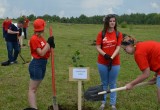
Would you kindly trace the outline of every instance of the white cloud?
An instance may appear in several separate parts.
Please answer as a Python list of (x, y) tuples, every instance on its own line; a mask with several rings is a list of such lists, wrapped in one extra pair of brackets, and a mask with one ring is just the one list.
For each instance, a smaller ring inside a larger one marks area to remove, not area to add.
[[(10, 14), (8, 14), (8, 17), (12, 17), (10, 18), (14, 17), (18, 17), (24, 15), (28, 16), (28, 15), (32, 14), (36, 14), (35, 13), (29, 10), (25, 9), (21, 9), (18, 7), (14, 7), (16, 6), (12, 7), (12, 11), (11, 9)], [(7, 13), (6, 12), (6, 14), (7, 14)]]
[(123, 2), (123, 0), (82, 0), (81, 5), (82, 8), (96, 8), (105, 7), (103, 8), (107, 7), (109, 8), (113, 7), (117, 7), (117, 6), (122, 4)]
[(4, 17), (5, 9), (5, 8), (0, 6), (0, 14), (1, 12), (0, 16), (1, 18)]
[(8, 6), (8, 4), (6, 0), (1, 0), (0, 5), (0, 18), (4, 18), (5, 16), (6, 10)]
[(131, 9), (128, 9), (127, 12), (127, 14), (135, 13), (137, 12)]
[(160, 8), (160, 7), (157, 3), (153, 2), (152, 1), (151, 6), (156, 9)]
[[(41, 2), (37, 5), (38, 0), (27, 0), (29, 1), (23, 0), (0, 0), (0, 18), (8, 17), (15, 18), (19, 17), (19, 16), (24, 14), (27, 15), (33, 14), (37, 16), (40, 16), (45, 14), (56, 15), (60, 16), (61, 17), (69, 17), (74, 16), (74, 17), (82, 15), (80, 14), (84, 14), (87, 16), (101, 15), (112, 14), (112, 13), (117, 14), (121, 14), (128, 13), (126, 14), (135, 13), (140, 13), (138, 12), (145, 13), (151, 13), (155, 12), (159, 13), (160, 11), (160, 0), (151, 0), (153, 1), (145, 0), (131, 0), (133, 1), (125, 0), (46, 0), (45, 2)], [(143, 4), (145, 5), (140, 5)], [(43, 11), (42, 9), (43, 6)]]
[(61, 10), (59, 13), (59, 17), (61, 18), (64, 17), (65, 12), (63, 11), (65, 10)]
[(99, 15), (103, 15), (115, 13), (115, 11), (113, 10), (117, 9), (117, 7), (123, 4), (123, 0), (82, 0), (81, 5), (82, 11), (80, 12), (88, 16)]
[(103, 0), (83, 0), (81, 4), (82, 8), (96, 8), (101, 5), (102, 5)]
[(108, 14), (112, 14), (116, 12), (113, 11), (113, 8), (108, 8), (101, 13), (106, 15)]

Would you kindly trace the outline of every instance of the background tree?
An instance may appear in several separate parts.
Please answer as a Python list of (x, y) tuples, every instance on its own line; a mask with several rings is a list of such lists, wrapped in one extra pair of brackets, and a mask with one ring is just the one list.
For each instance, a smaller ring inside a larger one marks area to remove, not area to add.
[[(83, 14), (82, 14), (78, 17), (73, 17), (73, 16), (69, 18), (68, 17), (64, 17), (60, 18), (59, 16), (55, 15), (51, 16), (51, 15), (46, 14), (42, 16), (37, 16), (37, 17), (32, 14), (27, 17), (31, 20), (31, 21), (36, 19), (37, 18), (42, 18), (47, 21), (56, 22), (67, 23), (71, 23), (88, 24), (101, 24), (103, 23), (102, 18), (103, 20), (104, 15), (99, 15), (91, 16), (89, 17)], [(141, 13), (133, 13), (129, 14), (124, 14), (119, 16), (117, 15), (118, 24), (124, 23), (124, 22), (128, 24), (160, 24), (160, 13), (152, 13), (145, 15), (147, 14)]]

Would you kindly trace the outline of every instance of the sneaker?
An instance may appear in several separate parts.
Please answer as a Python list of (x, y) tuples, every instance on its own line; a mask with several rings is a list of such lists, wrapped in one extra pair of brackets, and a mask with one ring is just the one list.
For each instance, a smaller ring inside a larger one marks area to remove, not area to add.
[(111, 106), (112, 110), (117, 110), (115, 105), (113, 105)]
[(18, 61), (14, 61), (10, 62), (10, 64), (18, 63), (16, 62)]
[(4, 61), (6, 62), (2, 62), (1, 65), (2, 66), (6, 66), (10, 65), (10, 61)]
[(104, 110), (105, 106), (105, 104), (101, 104), (100, 108), (98, 109), (100, 110)]
[(13, 61), (11, 62), (10, 63), (10, 64), (14, 64), (14, 61)]

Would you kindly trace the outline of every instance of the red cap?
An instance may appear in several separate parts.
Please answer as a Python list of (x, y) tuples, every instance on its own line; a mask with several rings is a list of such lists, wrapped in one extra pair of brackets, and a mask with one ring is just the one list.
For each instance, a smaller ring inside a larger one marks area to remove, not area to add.
[(43, 31), (45, 27), (45, 21), (42, 19), (36, 19), (33, 24), (34, 28), (34, 31)]

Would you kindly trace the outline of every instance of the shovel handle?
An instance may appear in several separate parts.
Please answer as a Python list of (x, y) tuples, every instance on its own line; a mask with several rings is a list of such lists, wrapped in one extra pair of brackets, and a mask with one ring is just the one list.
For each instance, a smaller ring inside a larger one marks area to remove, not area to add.
[[(126, 90), (126, 86), (122, 87), (116, 88), (115, 89), (111, 89), (107, 91), (103, 91), (98, 93), (98, 95), (100, 95), (110, 93), (119, 91)], [(156, 81), (151, 81), (149, 82), (143, 82), (136, 85), (134, 86), (136, 87), (148, 85), (156, 83), (154, 82)]]
[[(56, 96), (56, 92), (55, 81), (55, 74), (54, 61), (54, 50), (55, 49), (51, 48), (51, 59), (52, 73), (52, 86), (53, 92), (53, 96)], [(54, 36), (53, 35), (52, 27), (50, 25), (49, 30), (50, 37)]]
[(107, 94), (105, 93), (110, 93), (123, 90), (126, 90), (126, 86), (122, 87), (116, 88), (115, 89), (111, 89), (107, 91), (103, 91), (98, 93), (98, 95)]

